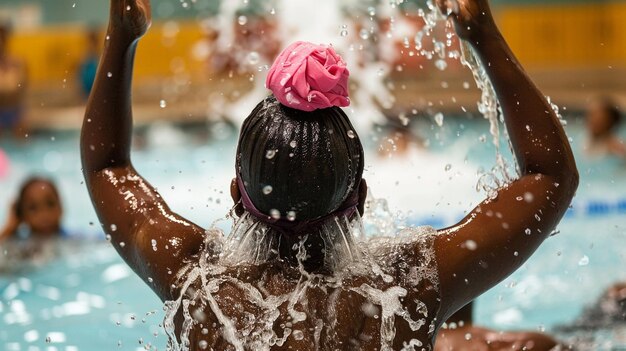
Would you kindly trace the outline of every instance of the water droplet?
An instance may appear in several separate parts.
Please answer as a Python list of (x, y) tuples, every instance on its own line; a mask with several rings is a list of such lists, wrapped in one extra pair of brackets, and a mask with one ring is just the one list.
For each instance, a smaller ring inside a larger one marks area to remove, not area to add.
[(444, 71), (447, 67), (448, 65), (446, 61), (442, 59), (440, 59), (435, 62), (435, 64), (436, 68), (440, 70), (440, 71)]
[(351, 130), (350, 129), (347, 133), (348, 137), (352, 139), (354, 139), (356, 136), (355, 132)]
[(371, 16), (372, 17), (376, 15), (376, 9), (373, 7), (368, 7), (368, 11), (367, 9), (369, 16)]
[(243, 15), (238, 17), (238, 24), (244, 26), (242, 25), (246, 25), (248, 21), (248, 18), (245, 16)]
[(198, 344), (199, 348), (203, 350), (205, 350), (208, 346), (208, 342), (204, 340), (201, 340)]
[(253, 51), (249, 53), (247, 57), (247, 61), (252, 65), (256, 65), (258, 64), (260, 60), (260, 56), (258, 52)]
[(111, 78), (113, 76), (112, 72), (108, 72), (107, 75), (107, 77)]
[(434, 117), (436, 124), (440, 127), (444, 126), (443, 125), (444, 117), (442, 113), (437, 113)]
[(473, 251), (477, 249), (477, 243), (475, 241), (471, 240), (467, 240), (465, 243), (465, 248), (466, 248), (471, 251)]
[(452, 166), (451, 164), (447, 164), (445, 167), (445, 170), (446, 172), (451, 170)]
[(273, 7), (270, 11), (271, 16), (272, 15), (275, 15), (276, 13), (275, 7), (274, 9)]
[(293, 140), (294, 141), (291, 141), (289, 145), (291, 146), (289, 147), (296, 148), (297, 146), (297, 141)]
[(263, 194), (265, 195), (269, 195), (273, 190), (272, 186), (270, 185), (265, 186), (262, 190)]
[(287, 214), (287, 219), (290, 221), (295, 221), (296, 219), (296, 212), (294, 211), (289, 211)]
[(360, 39), (367, 40), (369, 37), (369, 32), (366, 28), (360, 30), (359, 35), (362, 38)]
[(472, 339), (472, 337), (471, 333), (466, 333), (464, 337), (466, 341), (467, 339), (468, 341)]
[(589, 263), (589, 257), (586, 255), (585, 255), (579, 260), (578, 265), (581, 266), (587, 266)]
[(126, 243), (125, 245), (125, 242), (121, 242), (119, 243), (120, 247), (123, 247), (121, 248), (125, 247)]
[(276, 150), (268, 150), (266, 153), (266, 158), (269, 159), (273, 159), (276, 155)]
[(295, 340), (302, 340), (304, 339), (304, 335), (302, 331), (298, 330), (294, 330), (292, 334), (293, 335)]
[(117, 226), (115, 224), (111, 224), (110, 226), (110, 230), (113, 232), (115, 232), (117, 230)]
[(341, 28), (340, 32), (340, 36), (344, 37), (348, 36), (348, 34), (347, 25), (342, 25)]
[(279, 211), (275, 209), (271, 209), (273, 210), (270, 210), (270, 215), (272, 218), (277, 220), (280, 219), (281, 216)]
[(530, 228), (526, 228), (525, 230), (525, 234), (527, 235), (531, 235), (531, 230)]
[(534, 198), (534, 195), (532, 193), (528, 192), (527, 191), (524, 195), (524, 200), (528, 203), (529, 203), (533, 202)]
[(167, 106), (167, 102), (164, 100), (160, 100), (160, 102), (159, 106), (162, 108), (166, 108)]

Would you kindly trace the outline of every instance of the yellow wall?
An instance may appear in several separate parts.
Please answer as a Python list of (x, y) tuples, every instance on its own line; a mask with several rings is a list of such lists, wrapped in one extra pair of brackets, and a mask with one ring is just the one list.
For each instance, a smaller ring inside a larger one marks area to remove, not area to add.
[[(625, 3), (604, 4), (556, 5), (530, 5), (508, 6), (500, 8), (497, 17), (503, 33), (522, 62), (532, 67), (584, 67), (626, 66), (626, 21), (622, 20), (626, 9)], [(17, 55), (25, 59), (28, 64), (32, 85), (55, 86), (67, 79), (70, 84), (76, 80), (74, 72), (85, 50), (84, 28), (73, 26), (43, 28), (37, 31), (16, 33), (11, 43), (11, 50)], [(172, 29), (171, 25), (156, 24), (140, 44), (138, 59), (140, 63), (136, 67), (136, 77), (139, 82), (171, 75), (176, 67), (171, 63), (182, 62), (183, 72), (188, 72), (193, 79), (203, 79), (206, 75), (206, 63), (192, 57), (191, 52), (194, 44), (203, 39), (204, 35), (198, 22), (178, 22), (178, 31)]]
[(626, 24), (622, 15), (626, 9), (626, 5), (622, 3), (606, 3), (604, 4), (579, 4), (566, 6), (562, 4), (534, 6), (507, 6), (498, 13), (498, 21), (503, 33), (511, 46), (522, 62), (531, 66), (552, 67), (572, 67), (589, 66), (594, 67), (611, 65), (616, 66), (623, 66), (626, 62)]
[[(61, 84), (65, 79), (72, 85), (76, 80), (76, 70), (86, 51), (87, 40), (85, 33), (85, 28), (76, 26), (64, 26), (62, 27), (48, 27), (35, 31), (16, 33), (11, 41), (9, 50), (15, 55), (23, 59), (27, 65), (31, 84), (47, 86)], [(159, 24), (155, 25), (141, 42), (136, 56), (140, 63), (136, 65), (135, 70), (138, 80), (172, 75), (174, 71), (181, 68), (193, 77), (198, 78), (204, 76), (206, 66), (204, 62), (193, 58), (192, 51), (193, 46), (205, 37), (198, 23), (179, 23), (175, 27)], [(178, 61), (183, 65), (175, 65)]]

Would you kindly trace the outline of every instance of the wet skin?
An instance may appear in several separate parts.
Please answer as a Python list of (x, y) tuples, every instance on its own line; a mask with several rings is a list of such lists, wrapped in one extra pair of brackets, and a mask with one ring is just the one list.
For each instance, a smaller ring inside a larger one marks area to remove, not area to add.
[[(520, 178), (499, 190), (497, 199), (484, 201), (457, 225), (439, 231), (433, 243), (439, 276), (439, 296), (433, 297), (433, 290), (417, 286), (409, 294), (427, 304), (436, 328), (457, 310), (505, 278), (523, 264), (551, 232), (567, 210), (578, 184), (576, 165), (561, 125), (547, 101), (530, 80), (508, 47), (495, 25), (486, 0), (459, 0), (459, 9), (450, 15), (459, 36), (471, 44), (485, 64), (503, 110), (505, 123), (521, 170)], [(104, 229), (112, 236), (112, 243), (126, 261), (164, 301), (178, 298), (180, 286), (176, 284), (176, 273), (191, 262), (197, 262), (199, 253), (205, 250), (203, 229), (172, 212), (159, 195), (134, 169), (130, 157), (132, 122), (131, 99), (131, 80), (135, 49), (139, 38), (147, 31), (150, 20), (149, 0), (112, 0), (108, 37), (97, 77), (87, 108), (81, 138), (82, 161), (88, 188)], [(359, 324), (379, 331), (379, 319), (367, 320), (358, 298), (348, 294), (350, 281), (339, 295), (346, 303), (337, 304), (338, 321), (327, 343), (319, 348), (332, 351), (336, 345), (345, 345), (363, 332), (357, 331)], [(269, 292), (292, 289), (300, 277), (285, 260), (254, 267), (234, 267), (228, 274), (237, 275), (251, 283), (266, 278)], [(434, 338), (422, 329), (412, 332), (401, 319), (396, 318), (394, 348), (414, 338), (430, 346)], [(219, 297), (233, 306), (249, 306), (247, 297), (234, 287), (219, 289)], [(417, 246), (397, 248), (398, 261), (417, 265), (424, 247)], [(230, 349), (219, 331), (220, 325), (209, 323), (207, 332), (219, 349)], [(272, 349), (314, 349), (314, 345), (291, 337), (281, 346)], [(312, 289), (308, 300), (325, 304), (332, 292)], [(320, 308), (312, 308), (310, 320), (331, 318)], [(303, 340), (314, 340), (314, 330), (303, 328)], [(358, 349), (380, 348), (380, 341), (375, 339)], [(351, 285), (358, 288), (366, 277), (355, 277)], [(404, 272), (398, 270), (394, 279), (398, 282), (405, 281)], [(476, 243), (475, 250), (466, 249), (468, 239)], [(203, 308), (207, 319), (215, 318), (209, 308)], [(161, 249), (153, 251), (151, 240), (157, 240)], [(197, 341), (202, 330), (194, 329), (192, 335)], [(244, 307), (230, 312), (236, 314), (253, 307)], [(443, 9), (446, 1), (438, 1)], [(180, 317), (176, 327), (181, 330)]]

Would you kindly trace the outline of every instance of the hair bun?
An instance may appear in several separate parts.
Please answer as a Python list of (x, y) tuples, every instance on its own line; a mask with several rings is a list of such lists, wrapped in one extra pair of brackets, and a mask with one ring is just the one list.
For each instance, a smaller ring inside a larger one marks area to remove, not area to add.
[(278, 57), (270, 69), (265, 86), (272, 91), (279, 102), (289, 107), (304, 111), (312, 111), (336, 106), (341, 107), (349, 106), (348, 85), (349, 72), (344, 61), (335, 51), (332, 47), (324, 45), (317, 45), (307, 42), (295, 42), (283, 51)]

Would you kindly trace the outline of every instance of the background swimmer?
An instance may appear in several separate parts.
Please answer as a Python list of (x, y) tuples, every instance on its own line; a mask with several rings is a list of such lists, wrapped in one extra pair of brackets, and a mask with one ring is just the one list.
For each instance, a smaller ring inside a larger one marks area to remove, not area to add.
[(280, 56), (268, 80), (275, 94), (260, 103), (245, 122), (238, 142), (236, 178), (230, 189), (241, 216), (234, 228), (244, 228), (243, 239), (253, 239), (256, 257), (241, 264), (224, 264), (222, 258), (229, 255), (218, 232), (205, 230), (172, 212), (158, 193), (135, 171), (130, 158), (132, 115), (130, 92), (134, 55), (138, 39), (147, 31), (151, 19), (148, 0), (112, 0), (109, 36), (85, 116), (81, 140), (83, 168), (89, 191), (101, 222), (121, 256), (176, 314), (165, 320), (166, 330), (171, 331), (170, 343), (183, 349), (350, 350), (389, 350), (431, 348), (437, 330), (449, 316), (517, 269), (549, 235), (566, 211), (578, 185), (578, 173), (567, 139), (551, 106), (528, 78), (498, 31), (486, 0), (461, 0), (455, 9), (448, 9), (446, 1), (437, 1), (443, 13), (449, 13), (459, 36), (470, 43), (483, 62), (495, 88), (521, 172), (521, 178), (498, 190), (497, 197), (484, 201), (457, 225), (419, 239), (416, 231), (406, 240), (387, 240), (364, 264), (369, 270), (346, 271), (328, 264), (337, 247), (354, 240), (351, 231), (362, 212), (367, 188), (361, 178), (363, 165), (361, 144), (341, 106), (347, 106), (347, 69), (333, 49), (300, 42)]
[(10, 26), (6, 23), (0, 23), (0, 135), (4, 129), (12, 132), (15, 137), (19, 137), (23, 136), (22, 129), (23, 120), (22, 122), (26, 87), (27, 87), (27, 77), (25, 64), (20, 60), (10, 55), (8, 51), (8, 44), (11, 34)]
[(51, 180), (38, 177), (34, 177), (25, 181), (20, 188), (17, 199), (12, 206), (5, 224), (0, 233), (0, 241), (4, 240), (18, 233), (20, 226), (24, 225), (28, 233), (30, 238), (47, 238), (54, 237), (64, 232), (61, 225), (63, 211), (60, 197), (57, 188)]
[[(559, 343), (547, 335), (535, 332), (501, 332), (480, 327), (473, 325), (473, 302), (461, 309), (446, 321), (448, 328), (441, 330), (438, 335), (435, 346), (435, 351), (455, 351), (482, 350), (486, 351), (490, 350), (533, 351), (544, 351), (555, 350)], [(560, 350), (568, 349), (561, 346)]]
[(615, 101), (605, 97), (596, 99), (589, 104), (586, 117), (587, 121), (588, 138), (587, 151), (592, 154), (608, 154), (626, 158), (626, 147), (623, 141), (618, 137), (617, 132), (621, 124), (622, 118), (621, 112)]

